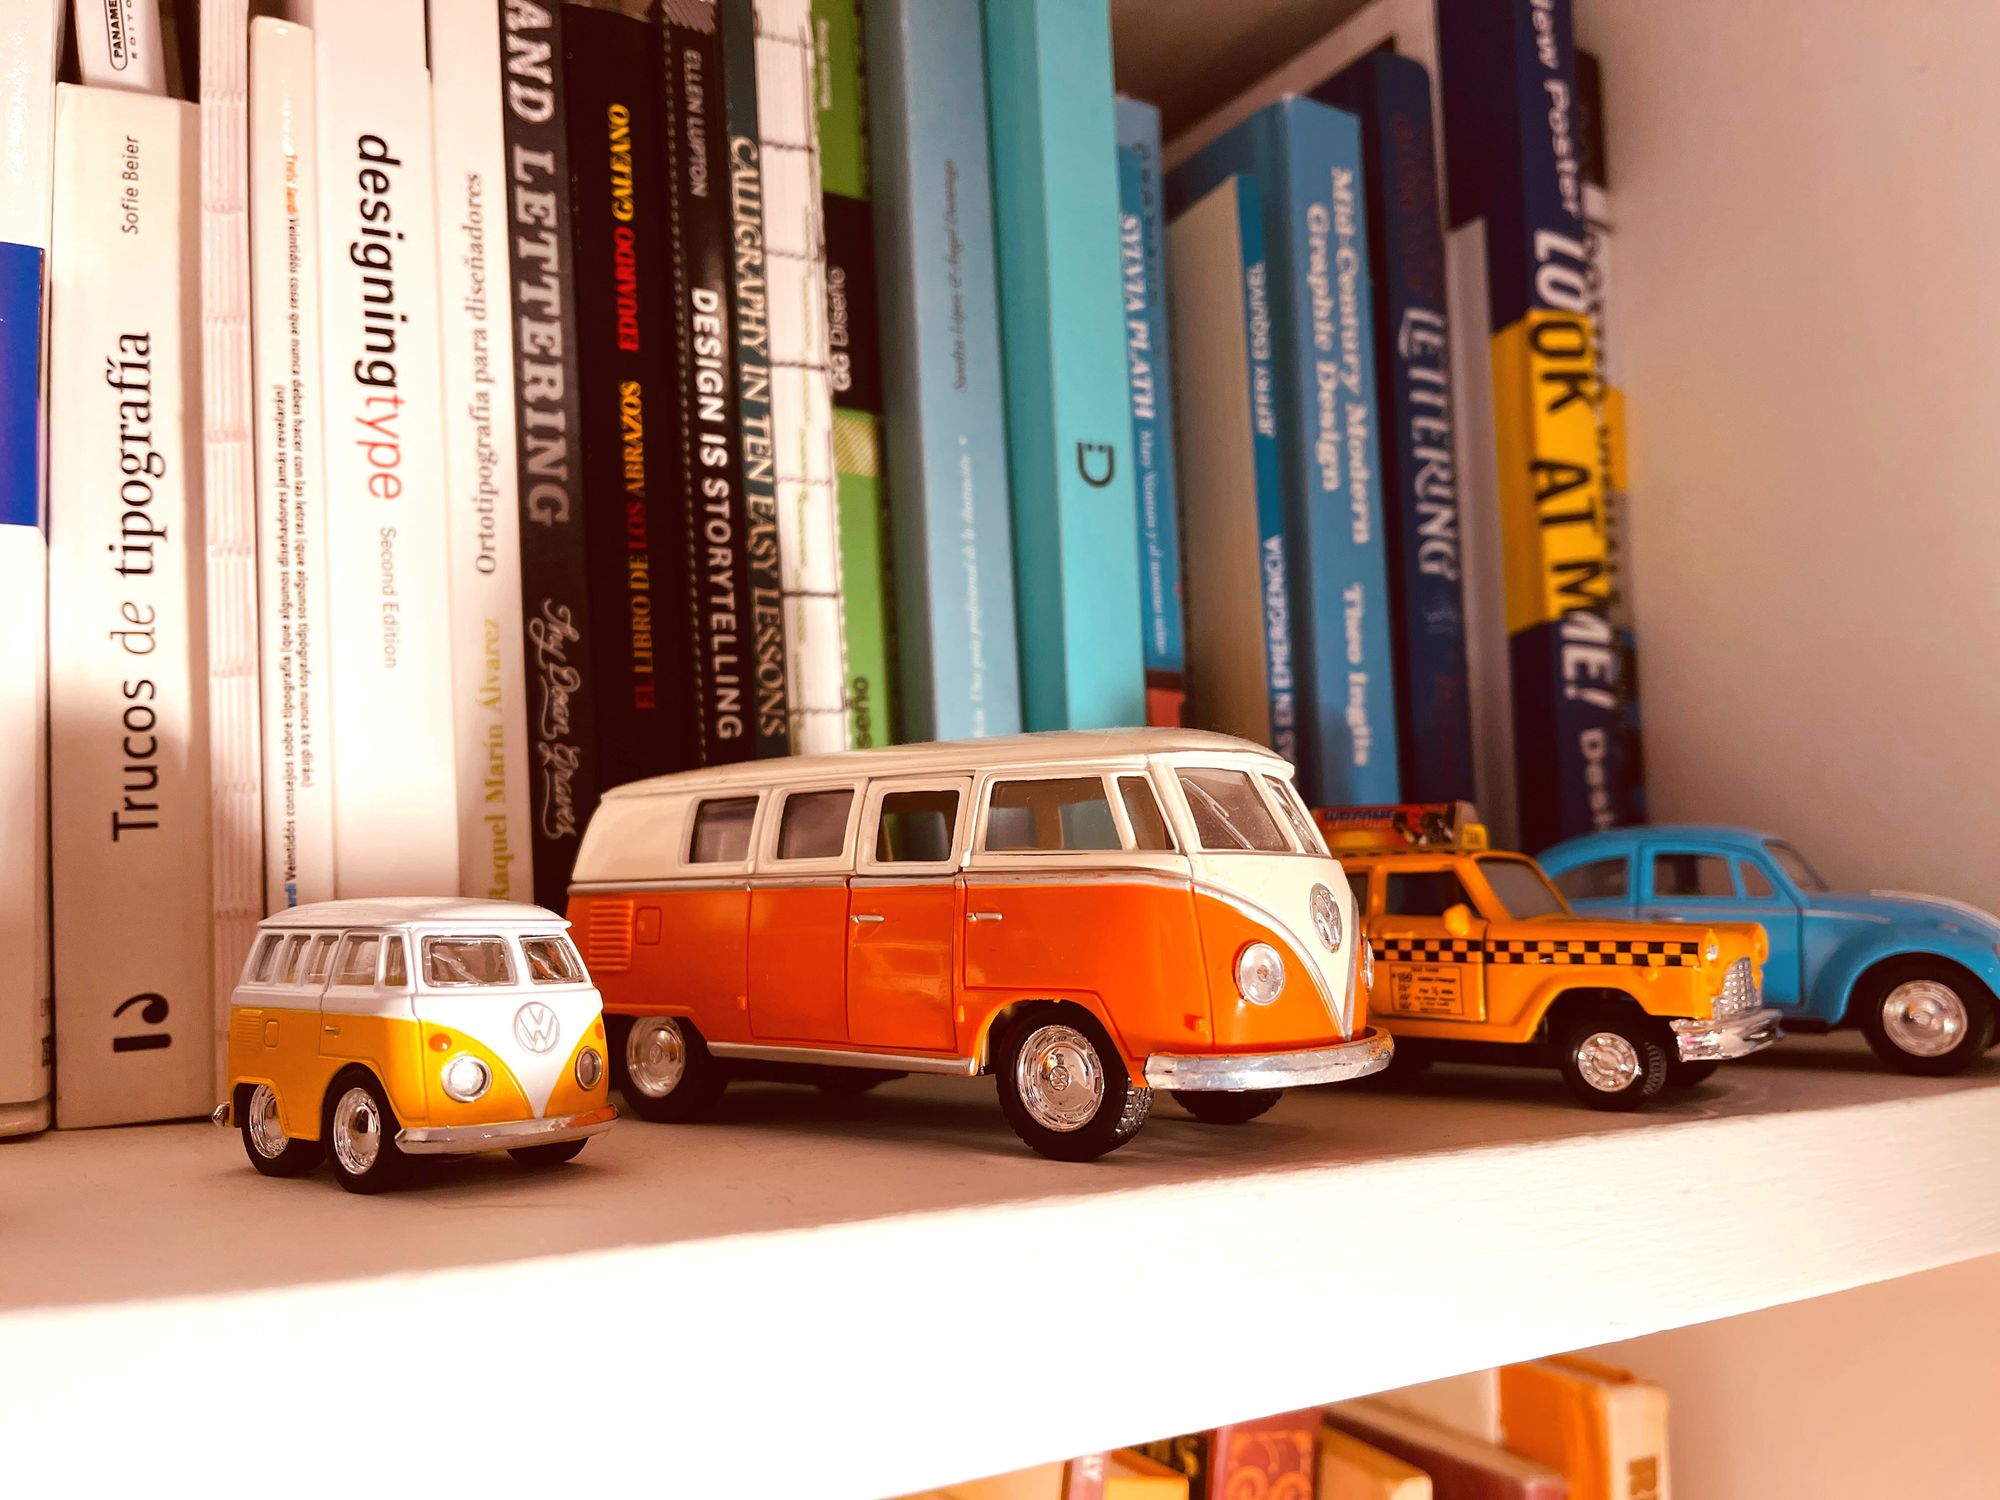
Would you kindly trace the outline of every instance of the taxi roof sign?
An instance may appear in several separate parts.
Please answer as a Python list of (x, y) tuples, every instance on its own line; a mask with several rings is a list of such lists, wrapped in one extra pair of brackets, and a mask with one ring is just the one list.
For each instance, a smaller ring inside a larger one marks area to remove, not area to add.
[(1315, 808), (1317, 822), (1331, 850), (1434, 849), (1482, 850), (1489, 847), (1487, 831), (1471, 802), (1417, 803)]

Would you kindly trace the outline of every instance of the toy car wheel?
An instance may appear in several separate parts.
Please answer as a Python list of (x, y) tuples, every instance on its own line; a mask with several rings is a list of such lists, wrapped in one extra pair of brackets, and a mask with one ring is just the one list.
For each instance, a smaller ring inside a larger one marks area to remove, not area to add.
[(259, 1172), (271, 1177), (293, 1177), (310, 1171), (324, 1159), (324, 1142), (290, 1138), (284, 1132), (279, 1118), (276, 1094), (266, 1083), (239, 1089), (237, 1108), (240, 1131), (245, 1150), (252, 1164)]
[(1995, 1035), (1994, 997), (1963, 972), (1943, 963), (1915, 960), (1886, 966), (1872, 974), (1854, 999), (1860, 1022), (1872, 1049), (1883, 1062), (1906, 1073), (1941, 1077), (1958, 1072), (1977, 1059)]
[(1564, 1077), (1576, 1099), (1590, 1107), (1611, 1112), (1637, 1109), (1658, 1094), (1665, 1085), (1669, 1062), (1667, 1046), (1641, 1016), (1599, 1012), (1570, 1028), (1562, 1045), (1560, 1065)]
[(1195, 1119), (1203, 1123), (1229, 1125), (1246, 1123), (1268, 1112), (1277, 1102), (1283, 1089), (1232, 1091), (1173, 1091), (1173, 1099)]
[(550, 1167), (569, 1162), (579, 1155), (587, 1143), (585, 1139), (572, 1140), (511, 1149), (508, 1154), (516, 1161), (531, 1167)]
[(1089, 1161), (1103, 1156), (1132, 1138), (1150, 1113), (1152, 1090), (1131, 1083), (1124, 1064), (1095, 1016), (1073, 1005), (1045, 1004), (1028, 1007), (1011, 1021), (995, 1055), (999, 1102), (1011, 1128), (1034, 1151), (1058, 1161)]
[(394, 1140), (400, 1126), (378, 1082), (366, 1072), (352, 1071), (338, 1077), (329, 1092), (324, 1137), (337, 1180), (347, 1190), (358, 1193), (376, 1193), (399, 1185), (407, 1176), (409, 1160)]
[(1683, 1090), (1695, 1087), (1711, 1078), (1720, 1066), (1720, 1062), (1713, 1060), (1687, 1062), (1676, 1060), (1670, 1062), (1664, 1087), (1669, 1090)]
[(655, 1123), (688, 1123), (704, 1117), (721, 1097), (728, 1077), (691, 1021), (671, 1016), (640, 1016), (620, 1025), (612, 1047), (614, 1079), (633, 1114)]

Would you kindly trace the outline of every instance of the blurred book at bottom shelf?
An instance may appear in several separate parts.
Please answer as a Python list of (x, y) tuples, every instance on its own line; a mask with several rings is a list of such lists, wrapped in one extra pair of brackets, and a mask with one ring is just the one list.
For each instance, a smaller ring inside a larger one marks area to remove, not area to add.
[(1331, 1500), (1668, 1500), (1667, 1395), (1659, 1386), (1625, 1371), (1576, 1356), (1559, 1356), (1431, 1382), (1360, 1399), (1242, 1422), (934, 1490), (904, 1500), (1228, 1500), (1240, 1496)]

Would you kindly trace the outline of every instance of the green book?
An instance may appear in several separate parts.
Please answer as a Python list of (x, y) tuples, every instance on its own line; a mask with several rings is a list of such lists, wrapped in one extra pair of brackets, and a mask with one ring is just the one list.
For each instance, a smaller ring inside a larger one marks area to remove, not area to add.
[(882, 449), (882, 381), (867, 126), (867, 96), (859, 0), (812, 0), (818, 138), (825, 240), (829, 343), (834, 401), (834, 444), (839, 518), (842, 619), (851, 746), (863, 749), (897, 740), (893, 587)]

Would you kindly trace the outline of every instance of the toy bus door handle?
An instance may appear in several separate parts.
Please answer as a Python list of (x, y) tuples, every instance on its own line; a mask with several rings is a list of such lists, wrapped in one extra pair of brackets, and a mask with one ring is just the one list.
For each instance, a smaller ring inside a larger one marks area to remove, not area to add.
[(968, 914), (968, 921), (977, 923), (984, 922), (997, 922), (1002, 920), (1003, 913), (993, 911), (973, 911)]
[(885, 920), (884, 914), (876, 913), (860, 913), (852, 916), (851, 921), (855, 924), (866, 924), (879, 923)]
[(323, 1026), (323, 1031), (329, 1035), (339, 1035), (341, 1031), (340, 1025), (334, 1024), (327, 1024)]

